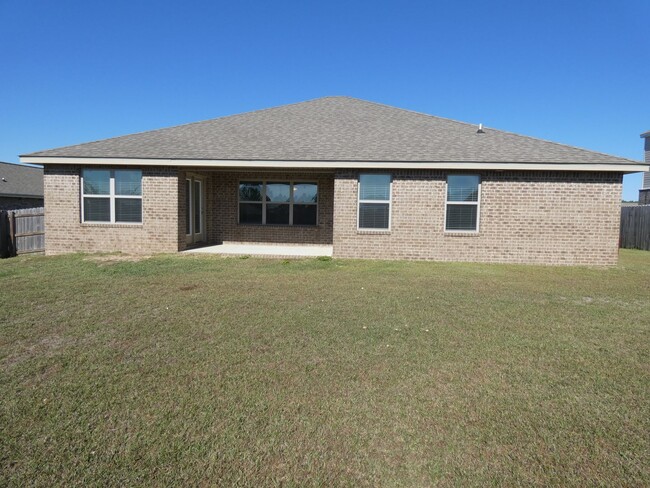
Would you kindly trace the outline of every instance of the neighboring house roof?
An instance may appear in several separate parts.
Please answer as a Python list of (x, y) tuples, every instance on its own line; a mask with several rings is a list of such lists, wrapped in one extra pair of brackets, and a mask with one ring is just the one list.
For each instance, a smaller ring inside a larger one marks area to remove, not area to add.
[(19, 164), (0, 162), (0, 196), (5, 197), (18, 197), (39, 198), (43, 198), (43, 168), (23, 164)]
[(25, 162), (55, 162), (44, 158), (84, 158), (237, 161), (419, 162), (502, 163), (551, 163), (627, 165), (640, 163), (631, 160), (485, 127), (482, 133), (476, 133), (479, 126), (348, 97), (327, 97), (314, 100), (184, 125), (32, 153), (20, 157)]

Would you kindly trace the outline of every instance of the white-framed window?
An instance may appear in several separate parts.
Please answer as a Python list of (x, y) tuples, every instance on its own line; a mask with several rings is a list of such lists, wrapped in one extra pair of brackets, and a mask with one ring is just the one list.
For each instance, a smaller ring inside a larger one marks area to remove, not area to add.
[(358, 229), (363, 230), (371, 230), (383, 231), (390, 230), (391, 218), (391, 206), (392, 178), (390, 174), (368, 174), (359, 174), (358, 191)]
[(142, 170), (126, 169), (103, 169), (87, 168), (82, 170), (81, 177), (81, 218), (83, 223), (115, 223), (138, 224), (142, 223)]
[(308, 181), (289, 181), (252, 180), (248, 181), (240, 181), (238, 190), (239, 224), (275, 225), (316, 226), (318, 219), (318, 183)]
[(479, 175), (463, 174), (458, 174), (454, 175), (448, 175), (447, 179), (446, 198), (445, 221), (445, 232), (478, 232), (479, 228), (480, 212), (480, 199), (481, 183)]

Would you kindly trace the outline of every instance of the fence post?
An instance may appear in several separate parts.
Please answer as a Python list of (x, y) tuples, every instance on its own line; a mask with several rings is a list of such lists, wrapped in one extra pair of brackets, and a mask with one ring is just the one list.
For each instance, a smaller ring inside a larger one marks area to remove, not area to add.
[(8, 219), (6, 211), (2, 210), (0, 213), (0, 258), (5, 258), (9, 257), (8, 246)]
[(16, 247), (15, 232), (16, 226), (15, 215), (15, 211), (10, 211), (9, 214), (9, 246), (8, 252), (9, 250), (9, 256), (16, 256)]

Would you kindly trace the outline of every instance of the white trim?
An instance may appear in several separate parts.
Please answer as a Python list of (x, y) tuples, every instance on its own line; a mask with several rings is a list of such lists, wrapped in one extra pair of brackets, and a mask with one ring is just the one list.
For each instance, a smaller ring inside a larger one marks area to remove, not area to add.
[[(81, 210), (80, 220), (82, 224), (114, 225), (139, 226), (143, 225), (144, 213), (142, 206), (142, 171), (140, 171), (140, 175), (141, 195), (117, 195), (115, 192), (115, 169), (107, 169), (109, 172), (109, 194), (90, 194), (86, 195), (84, 192), (84, 170), (88, 168), (82, 168), (80, 172), (80, 212)], [(141, 200), (141, 218), (139, 222), (128, 222), (116, 221), (115, 202), (116, 199), (137, 199)], [(85, 219), (85, 198), (109, 199), (109, 221), (93, 221)], [(130, 171), (139, 171), (135, 168)]]
[(140, 158), (84, 158), (23, 156), (19, 159), (24, 163), (44, 165), (53, 164), (143, 166), (209, 167), (240, 168), (261, 168), (360, 169), (382, 169), (386, 170), (407, 169), (471, 170), (550, 170), (573, 171), (606, 171), (628, 173), (650, 171), (650, 165), (641, 163), (618, 164), (614, 163), (536, 163), (514, 162), (509, 163), (499, 162), (449, 162), (429, 161), (415, 162), (393, 161), (322, 161), (248, 160), (190, 159)]
[[(465, 174), (451, 173), (445, 176), (445, 202), (444, 215), (443, 232), (446, 234), (478, 234), (480, 230), (481, 196), (482, 182), (481, 174)], [(478, 187), (477, 201), (448, 201), (448, 178), (451, 176), (476, 176), (479, 178)], [(476, 226), (476, 230), (447, 229), (447, 210), (449, 205), (474, 205), (477, 207)]]
[[(237, 186), (237, 221), (238, 225), (251, 225), (295, 227), (317, 227), (319, 224), (319, 208), (320, 202), (319, 187), (320, 185), (318, 180), (302, 179), (263, 179), (254, 178), (249, 178), (239, 179)], [(266, 219), (266, 207), (268, 203), (284, 205), (289, 205), (289, 224), (267, 224)], [(288, 183), (290, 187), (290, 198), (289, 202), (266, 202), (266, 188), (268, 183)], [(294, 204), (294, 184), (312, 184), (316, 185), (317, 193), (317, 199), (315, 203), (307, 202)], [(294, 205), (308, 205), (316, 207), (316, 220), (315, 224), (293, 224), (293, 216)], [(262, 206), (262, 223), (245, 223), (240, 222), (240, 203), (258, 204)], [(259, 183), (262, 185), (262, 201), (240, 200), (240, 187), (241, 183)]]
[[(366, 232), (370, 233), (375, 232), (381, 233), (390, 232), (392, 227), (392, 199), (393, 177), (391, 173), (359, 173), (357, 180), (357, 231)], [(361, 175), (374, 175), (389, 176), (389, 200), (373, 200), (361, 199), (360, 195), (361, 193)], [(361, 203), (376, 204), (388, 204), (389, 208), (388, 221), (388, 228), (360, 228), (360, 207)]]

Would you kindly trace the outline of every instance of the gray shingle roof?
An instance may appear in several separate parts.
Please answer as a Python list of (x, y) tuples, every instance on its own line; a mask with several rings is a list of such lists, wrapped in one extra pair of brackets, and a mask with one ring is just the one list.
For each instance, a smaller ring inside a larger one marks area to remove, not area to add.
[(43, 169), (41, 168), (19, 164), (0, 162), (0, 196), (43, 197)]
[(26, 156), (80, 157), (95, 158), (149, 158), (182, 159), (320, 161), (490, 162), (561, 163), (630, 163), (630, 160), (489, 128), (482, 134), (476, 134), (478, 126), (348, 97), (326, 97), (309, 101), (184, 125), (32, 153)]

